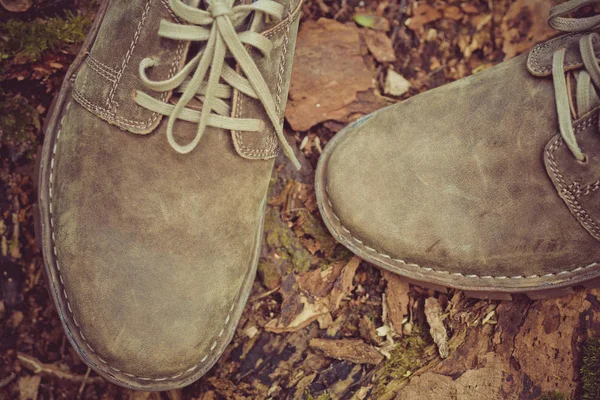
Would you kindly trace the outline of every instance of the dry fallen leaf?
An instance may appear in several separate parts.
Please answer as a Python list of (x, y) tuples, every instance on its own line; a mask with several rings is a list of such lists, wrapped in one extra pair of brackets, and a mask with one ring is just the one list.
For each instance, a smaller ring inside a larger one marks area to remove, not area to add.
[(478, 8), (474, 5), (470, 3), (462, 3), (461, 6), (461, 8), (465, 13), (470, 14), (475, 14), (479, 13), (479, 12)]
[(377, 61), (382, 62), (391, 62), (396, 61), (396, 57), (395, 52), (393, 48), (391, 39), (383, 32), (374, 31), (370, 30), (364, 30), (364, 35), (365, 41), (369, 50), (373, 55)]
[(342, 300), (351, 293), (354, 287), (353, 285), (353, 281), (356, 271), (360, 264), (361, 259), (355, 256), (347, 264), (342, 271), (341, 275), (336, 281), (329, 297), (330, 297), (331, 306), (333, 310), (337, 310), (339, 307)]
[(448, 18), (454, 20), (459, 20), (461, 19), (463, 15), (459, 7), (455, 6), (449, 6), (444, 9), (443, 10), (443, 14), (444, 18)]
[(0, 0), (0, 4), (8, 11), (13, 12), (22, 12), (26, 11), (31, 7), (33, 3), (32, 0)]
[(299, 314), (296, 315), (289, 324), (282, 324), (279, 320), (275, 319), (268, 322), (265, 326), (265, 330), (271, 332), (275, 333), (294, 332), (307, 326), (329, 312), (329, 308), (327, 303), (321, 300), (317, 300), (311, 303), (306, 296), (300, 295), (299, 300), (303, 307)]
[(31, 376), (24, 375), (20, 378), (18, 382), (19, 394), (19, 400), (36, 400), (38, 396), (39, 386), (41, 381), (41, 377), (37, 375)]
[(507, 378), (508, 362), (503, 362), (497, 354), (489, 353), (483, 357), (482, 367), (469, 370), (456, 379), (445, 375), (433, 372), (426, 372), (411, 379), (408, 385), (401, 389), (396, 399), (415, 399), (438, 400), (458, 399), (462, 400), (499, 399), (518, 398), (518, 396), (507, 396), (507, 392), (512, 394), (521, 384)]
[(282, 295), (284, 299), (282, 304), (280, 317), (269, 321), (265, 326), (265, 330), (276, 333), (293, 332), (297, 331), (320, 319), (320, 323), (324, 326), (330, 324), (329, 317), (321, 318), (338, 309), (342, 300), (351, 293), (353, 286), (352, 281), (361, 260), (354, 256), (342, 269), (339, 263), (334, 265), (323, 271), (319, 270), (310, 271), (296, 277), (292, 274), (288, 275), (282, 283)]
[(416, 7), (413, 11), (413, 15), (408, 22), (408, 26), (411, 30), (415, 31), (419, 31), (423, 26), (429, 23), (436, 21), (442, 17), (439, 11), (430, 5), (426, 4), (423, 4)]
[(298, 36), (290, 87), (290, 98), (285, 115), (292, 128), (298, 131), (305, 131), (318, 123), (332, 119), (344, 118), (349, 113), (344, 108), (357, 100), (357, 92), (366, 91), (372, 87), (373, 75), (364, 63), (360, 48), (359, 29), (355, 26), (348, 26), (332, 20), (322, 18), (317, 21), (307, 21), (303, 24)]
[(334, 283), (340, 275), (344, 266), (343, 263), (337, 262), (323, 270), (319, 269), (313, 270), (299, 275), (295, 278), (301, 288), (305, 290), (312, 295), (320, 297), (325, 297), (331, 292)]
[(380, 352), (374, 347), (365, 343), (359, 339), (346, 339), (338, 340), (316, 339), (310, 339), (310, 347), (320, 350), (327, 356), (333, 358), (341, 360), (347, 360), (357, 364), (369, 364), (376, 365), (382, 362), (384, 358)]
[(383, 270), (383, 275), (387, 282), (386, 291), (386, 298), (388, 315), (391, 325), (397, 334), (402, 334), (403, 321), (407, 315), (408, 311), (409, 297), (409, 284), (399, 276), (388, 271)]
[(438, 348), (439, 353), (442, 359), (448, 357), (448, 347), (447, 342), (448, 338), (446, 329), (443, 323), (443, 318), (441, 306), (436, 298), (430, 297), (425, 300), (424, 310), (427, 321), (430, 327), (430, 333), (434, 341)]
[(544, 41), (552, 36), (557, 32), (548, 26), (546, 22), (552, 3), (545, 0), (516, 0), (511, 5), (502, 21), (501, 28), (502, 36), (504, 40), (502, 49), (508, 59), (530, 49), (536, 43)]

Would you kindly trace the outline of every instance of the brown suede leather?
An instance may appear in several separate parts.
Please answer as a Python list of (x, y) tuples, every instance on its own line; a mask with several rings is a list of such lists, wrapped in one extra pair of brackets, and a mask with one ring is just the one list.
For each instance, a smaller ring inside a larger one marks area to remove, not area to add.
[[(277, 144), (271, 129), (254, 134), (253, 140), (244, 140), (244, 150), (235, 150), (243, 141), (224, 130), (208, 127), (195, 151), (182, 156), (168, 145), (165, 133), (167, 120), (135, 104), (134, 90), (144, 90), (138, 75), (138, 65), (145, 56), (160, 60), (149, 76), (154, 80), (167, 79), (180, 69), (185, 59), (187, 44), (158, 38), (160, 19), (174, 20), (166, 0), (111, 1), (101, 9), (99, 19), (79, 57), (69, 73), (48, 124), (40, 171), (40, 204), (43, 248), (51, 291), (71, 342), (85, 361), (107, 379), (124, 386), (148, 390), (161, 390), (183, 386), (199, 378), (214, 364), (232, 336), (253, 281), (260, 245), (265, 202)], [(268, 62), (254, 55), (283, 116), (298, 24), (299, 1), (280, 0), (286, 8), (283, 21), (267, 29), (266, 34), (276, 45)], [(235, 96), (233, 112), (267, 120), (256, 101)], [(190, 138), (195, 134), (196, 124), (176, 122), (176, 137)]]
[[(600, 252), (596, 222), (599, 218), (600, 139), (596, 111), (576, 122), (578, 141), (590, 159), (582, 166), (562, 144), (558, 128), (552, 78), (544, 68), (551, 57), (552, 46), (541, 45), (531, 55), (539, 68), (537, 76), (528, 67), (526, 54), (475, 75), (425, 93), (367, 116), (336, 135), (324, 151), (317, 173), (317, 196), (325, 221), (336, 238), (362, 257), (380, 266), (418, 281), (476, 291), (522, 292), (571, 285), (598, 276)], [(579, 196), (579, 207), (571, 205), (579, 220), (572, 215), (561, 196), (567, 200)], [(573, 69), (581, 66), (577, 54), (570, 52), (567, 59)], [(590, 228), (586, 225), (584, 210), (588, 215)], [(561, 182), (556, 191), (552, 181)]]

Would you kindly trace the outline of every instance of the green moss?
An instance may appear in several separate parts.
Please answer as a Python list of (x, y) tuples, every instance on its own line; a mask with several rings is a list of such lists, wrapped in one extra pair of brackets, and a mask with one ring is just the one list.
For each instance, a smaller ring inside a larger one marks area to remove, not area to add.
[(583, 394), (582, 398), (585, 400), (595, 400), (600, 398), (600, 338), (590, 338), (584, 343), (582, 351), (582, 364), (580, 370), (581, 380), (583, 384)]
[(314, 216), (308, 212), (305, 212), (305, 220), (301, 227), (304, 232), (309, 235), (313, 237), (319, 244), (321, 250), (326, 257), (332, 254), (337, 244), (337, 243), (329, 233), (324, 226), (322, 221)]
[(421, 367), (426, 361), (424, 356), (425, 348), (431, 344), (431, 340), (425, 329), (419, 326), (415, 325), (410, 336), (403, 336), (398, 342), (390, 354), (391, 356), (386, 362), (380, 371), (379, 370), (374, 378), (373, 398), (379, 398), (385, 391), (387, 385), (393, 381), (399, 382), (408, 378), (413, 372)]
[(35, 141), (35, 134), (40, 128), (40, 122), (39, 115), (35, 108), (30, 105), (26, 99), (19, 95), (13, 96), (8, 96), (0, 90), (0, 120), (0, 136), (3, 144), (10, 144), (21, 148), (26, 147), (31, 147), (29, 142)]
[(261, 259), (258, 264), (258, 274), (264, 286), (269, 290), (274, 289), (280, 285), (281, 281), (281, 277), (274, 263), (265, 261)]
[(326, 391), (317, 397), (314, 397), (311, 393), (307, 391), (306, 394), (305, 400), (332, 400), (332, 398), (330, 394)]
[(299, 239), (294, 233), (280, 217), (276, 209), (268, 206), (265, 221), (265, 232), (266, 234), (265, 241), (268, 247), (276, 252), (278, 256), (278, 260), (284, 263), (287, 270), (281, 272), (292, 272), (301, 273), (309, 270), (312, 262), (312, 256), (301, 243)]
[(69, 13), (63, 18), (55, 17), (44, 20), (24, 21), (12, 19), (0, 25), (0, 60), (14, 59), (19, 63), (34, 62), (39, 60), (45, 51), (58, 49), (67, 44), (82, 42), (91, 24), (91, 18), (87, 16)]
[(549, 392), (543, 395), (539, 400), (569, 400), (569, 398), (565, 395), (557, 391), (553, 391), (555, 392)]

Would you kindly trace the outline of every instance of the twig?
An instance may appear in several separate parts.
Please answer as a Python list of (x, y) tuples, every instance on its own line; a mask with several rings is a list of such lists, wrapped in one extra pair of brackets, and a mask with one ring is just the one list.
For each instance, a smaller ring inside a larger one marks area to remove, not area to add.
[(276, 292), (280, 290), (280, 286), (277, 286), (277, 287), (271, 290), (256, 296), (252, 298), (248, 301), (248, 303), (252, 303), (256, 301), (260, 300), (267, 297)]
[(341, 7), (336, 13), (333, 18), (334, 20), (338, 20), (341, 17), (348, 13), (348, 7), (347, 0), (342, 0)]
[(10, 374), (10, 375), (0, 380), (0, 388), (2, 388), (8, 385), (14, 379), (16, 375), (13, 373)]
[(321, 11), (324, 15), (327, 15), (329, 12), (329, 7), (325, 4), (323, 0), (317, 0), (317, 3)]
[(18, 353), (17, 357), (23, 367), (28, 370), (33, 372), (33, 373), (56, 378), (68, 380), (76, 382), (82, 382), (85, 380), (91, 383), (102, 383), (106, 381), (99, 377), (88, 377), (75, 374), (61, 370), (57, 365), (44, 363), (33, 357), (22, 353)]
[(79, 389), (77, 397), (78, 400), (82, 398), (81, 397), (87, 381), (88, 380), (91, 369), (92, 368), (88, 367), (85, 375)]

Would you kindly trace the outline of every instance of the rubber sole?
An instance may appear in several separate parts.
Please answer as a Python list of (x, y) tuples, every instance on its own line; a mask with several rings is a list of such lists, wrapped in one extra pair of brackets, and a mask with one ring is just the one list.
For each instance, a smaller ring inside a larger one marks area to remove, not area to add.
[(449, 287), (464, 291), (465, 295), (471, 298), (497, 300), (512, 300), (515, 295), (525, 295), (534, 300), (569, 295), (576, 287), (591, 288), (600, 286), (600, 264), (595, 263), (568, 271), (561, 271), (545, 275), (519, 276), (510, 277), (504, 276), (484, 276), (468, 275), (456, 272), (435, 270), (383, 254), (352, 235), (351, 231), (343, 226), (342, 222), (336, 214), (327, 192), (327, 171), (331, 155), (340, 141), (354, 129), (376, 114), (372, 114), (359, 120), (340, 131), (328, 143), (319, 160), (315, 178), (315, 188), (317, 201), (322, 218), (333, 237), (356, 255), (378, 267), (400, 275), (410, 283), (445, 293)]
[(262, 206), (263, 211), (256, 235), (251, 263), (222, 331), (214, 341), (209, 355), (205, 357), (195, 366), (177, 375), (165, 378), (139, 377), (109, 366), (87, 343), (76, 322), (67, 311), (69, 306), (66, 292), (59, 275), (51, 239), (48, 190), (51, 184), (49, 178), (51, 167), (50, 163), (58, 128), (72, 89), (73, 78), (94, 41), (109, 2), (105, 0), (100, 9), (95, 22), (79, 54), (69, 69), (60, 91), (55, 97), (50, 107), (43, 129), (45, 133), (44, 144), (38, 150), (36, 161), (34, 184), (38, 193), (38, 200), (34, 207), (34, 218), (36, 242), (44, 256), (44, 270), (50, 294), (53, 299), (68, 339), (82, 360), (99, 374), (110, 382), (131, 389), (150, 391), (159, 391), (179, 388), (189, 385), (207, 373), (214, 365), (232, 339), (254, 282), (262, 241), (266, 200)]

